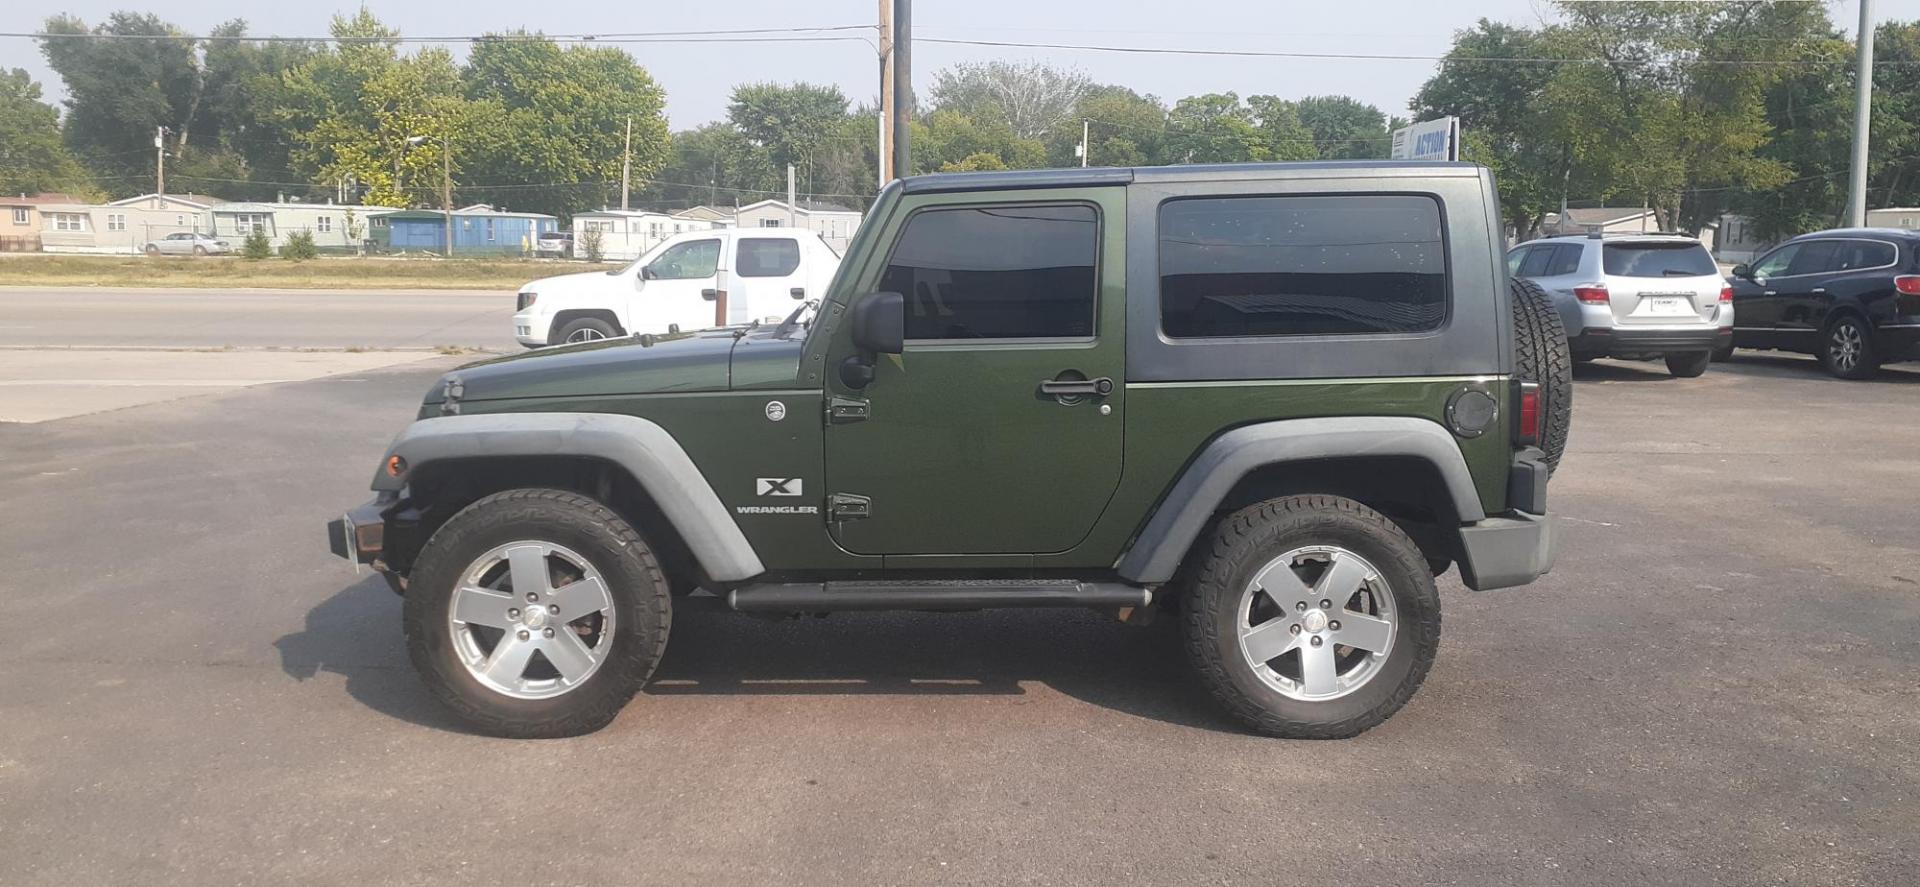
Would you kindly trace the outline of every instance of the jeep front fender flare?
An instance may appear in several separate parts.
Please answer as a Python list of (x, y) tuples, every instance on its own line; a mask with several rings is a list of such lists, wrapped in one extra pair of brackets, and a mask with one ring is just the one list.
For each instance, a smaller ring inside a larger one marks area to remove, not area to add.
[(1281, 420), (1240, 427), (1222, 434), (1207, 445), (1181, 475), (1115, 568), (1123, 579), (1144, 585), (1169, 582), (1193, 543), (1229, 492), (1252, 471), (1269, 465), (1332, 458), (1414, 458), (1430, 463), (1438, 472), (1460, 521), (1470, 523), (1485, 518), (1473, 480), (1454, 437), (1437, 423), (1420, 418), (1359, 416)]
[(723, 582), (743, 580), (765, 572), (762, 562), (706, 479), (675, 439), (656, 423), (632, 415), (536, 412), (442, 416), (415, 421), (393, 442), (372, 481), (374, 491), (399, 490), (406, 478), (390, 476), (384, 468), (395, 455), (405, 460), (407, 475), (432, 462), (449, 459), (526, 456), (575, 456), (599, 458), (620, 466), (630, 473), (680, 534), (708, 577)]

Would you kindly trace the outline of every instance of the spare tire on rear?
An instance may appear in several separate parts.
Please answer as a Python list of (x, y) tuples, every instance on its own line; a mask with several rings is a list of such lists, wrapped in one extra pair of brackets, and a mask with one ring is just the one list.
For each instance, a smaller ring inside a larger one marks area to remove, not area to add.
[(1543, 399), (1542, 426), (1539, 445), (1551, 470), (1558, 468), (1570, 430), (1572, 403), (1571, 360), (1567, 338), (1561, 319), (1544, 290), (1532, 280), (1516, 278), (1510, 281), (1510, 299), (1514, 330), (1515, 377), (1520, 380), (1539, 383)]

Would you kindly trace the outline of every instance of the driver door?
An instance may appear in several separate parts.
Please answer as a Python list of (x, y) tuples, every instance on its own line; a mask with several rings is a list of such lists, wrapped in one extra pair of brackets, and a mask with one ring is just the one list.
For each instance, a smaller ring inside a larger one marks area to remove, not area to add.
[(642, 269), (631, 316), (632, 333), (665, 333), (674, 329), (689, 331), (714, 327), (722, 242), (718, 237), (687, 241), (670, 246)]

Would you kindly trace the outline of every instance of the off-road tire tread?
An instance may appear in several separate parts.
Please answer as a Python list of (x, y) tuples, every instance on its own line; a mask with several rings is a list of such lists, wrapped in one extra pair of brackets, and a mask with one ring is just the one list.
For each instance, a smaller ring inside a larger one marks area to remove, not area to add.
[(1514, 277), (1510, 282), (1510, 301), (1513, 318), (1514, 372), (1519, 380), (1540, 383), (1544, 404), (1544, 422), (1540, 444), (1550, 471), (1557, 470), (1570, 434), (1573, 397), (1572, 362), (1564, 325), (1546, 293), (1535, 281)]
[(571, 491), (543, 488), (519, 488), (482, 497), (448, 520), (430, 537), (415, 564), (412, 576), (436, 575), (442, 569), (462, 570), (467, 565), (441, 563), (456, 549), (459, 538), (502, 524), (551, 521), (551, 508), (566, 509), (610, 532), (648, 580), (646, 588), (632, 590), (635, 605), (652, 610), (658, 628), (641, 643), (621, 645), (590, 681), (615, 681), (609, 692), (591, 693), (594, 687), (582, 686), (579, 694), (573, 711), (560, 717), (533, 720), (499, 713), (476, 704), (444, 682), (426, 677), (434, 664), (423, 631), (425, 618), (440, 618), (423, 594), (408, 595), (403, 623), (409, 655), (432, 695), (480, 733), (508, 738), (560, 738), (592, 733), (611, 722), (651, 676), (664, 653), (671, 626), (671, 609), (668, 580), (651, 548), (627, 521), (595, 498)]
[[(1373, 728), (1391, 717), (1417, 692), (1436, 657), (1440, 634), (1440, 609), (1429, 566), (1414, 541), (1392, 520), (1359, 502), (1338, 496), (1315, 494), (1276, 498), (1257, 503), (1225, 516), (1216, 524), (1206, 550), (1197, 553), (1199, 563), (1182, 598), (1183, 634), (1190, 660), (1208, 692), (1232, 716), (1259, 734), (1291, 739), (1344, 739)], [(1255, 544), (1251, 536), (1263, 525), (1288, 521), (1300, 526), (1347, 524), (1377, 535), (1400, 561), (1403, 572), (1416, 578), (1412, 595), (1424, 597), (1426, 605), (1415, 607), (1396, 599), (1402, 621), (1401, 641), (1415, 644), (1409, 675), (1386, 698), (1361, 714), (1335, 721), (1290, 719), (1261, 706), (1237, 690), (1227, 672), (1230, 664), (1223, 658), (1217, 606), (1237, 606), (1241, 589), (1230, 586), (1236, 551)]]

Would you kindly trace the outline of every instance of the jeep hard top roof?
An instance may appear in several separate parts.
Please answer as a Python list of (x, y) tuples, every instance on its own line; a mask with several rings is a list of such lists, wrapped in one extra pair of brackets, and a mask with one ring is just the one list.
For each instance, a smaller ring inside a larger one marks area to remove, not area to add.
[(1136, 182), (1222, 181), (1290, 178), (1347, 177), (1359, 174), (1401, 177), (1470, 177), (1482, 174), (1483, 168), (1476, 164), (1460, 162), (1392, 160), (1371, 160), (1177, 165), (1173, 166), (1079, 168), (927, 174), (902, 178), (901, 189), (906, 194), (1125, 185)]

